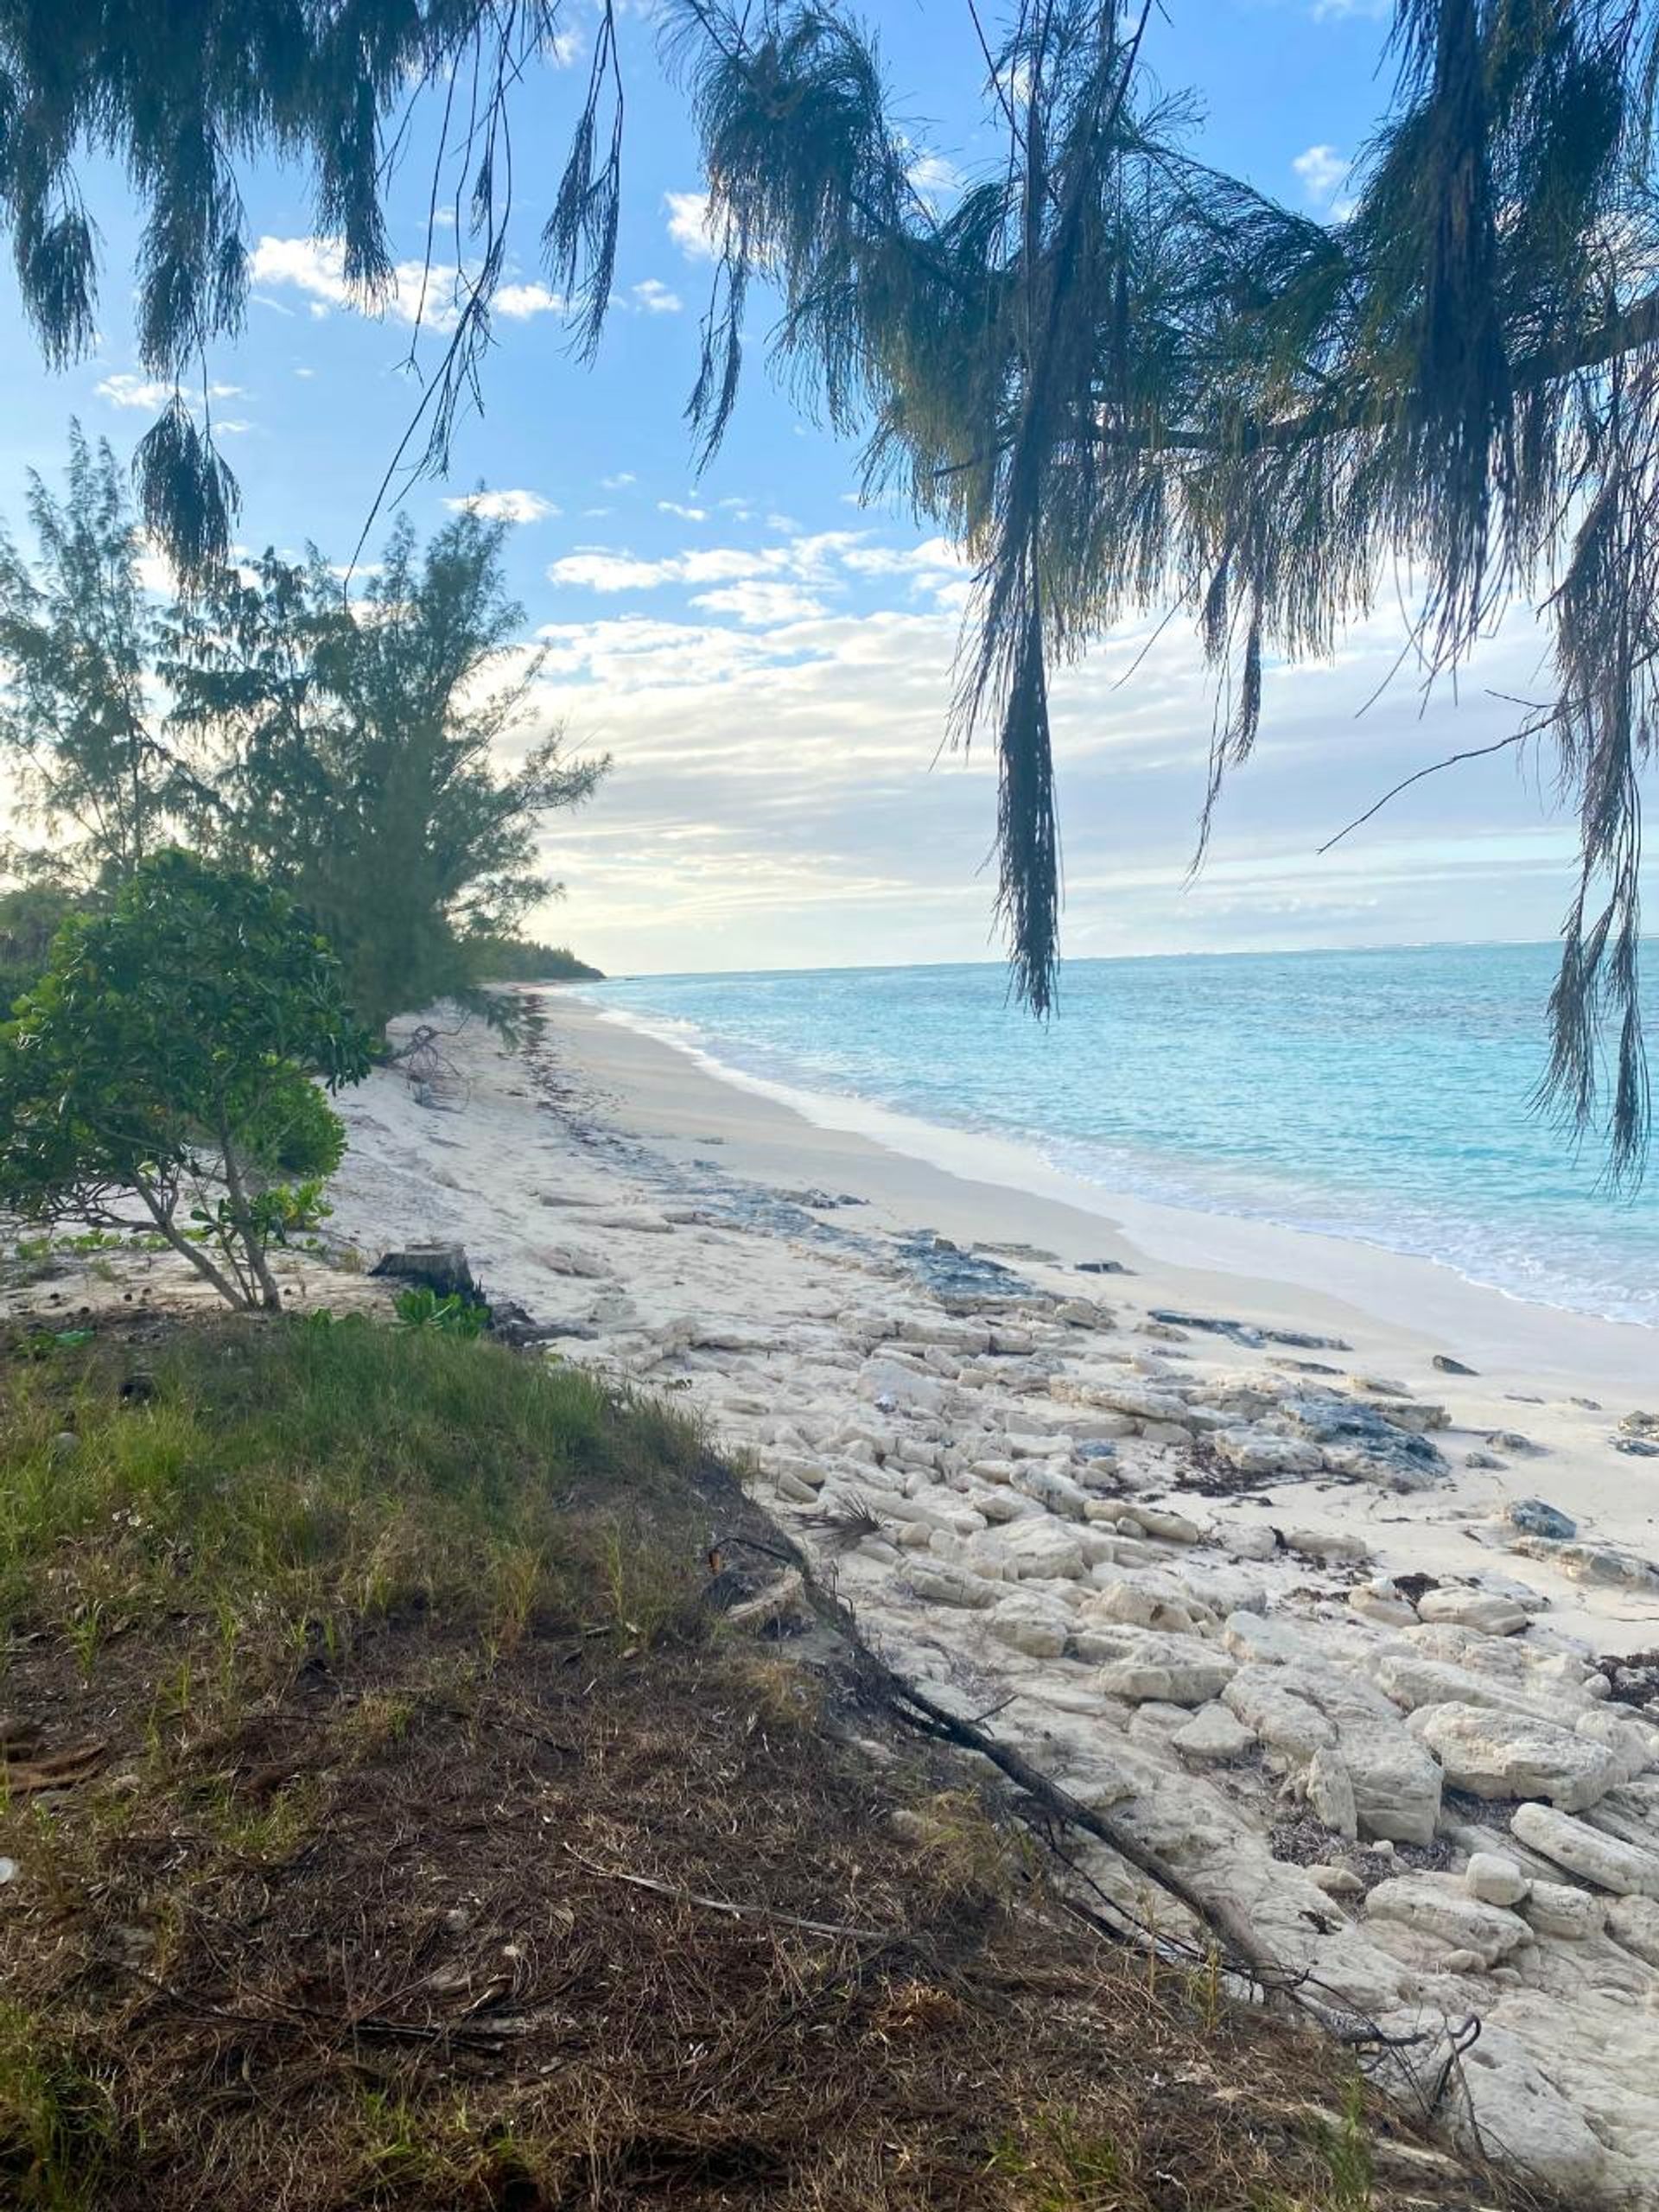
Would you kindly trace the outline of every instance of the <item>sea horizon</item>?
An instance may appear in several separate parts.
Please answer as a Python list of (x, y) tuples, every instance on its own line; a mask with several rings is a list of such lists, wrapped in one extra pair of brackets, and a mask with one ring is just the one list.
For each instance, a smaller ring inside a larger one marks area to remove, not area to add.
[[(1073, 958), (1056, 1018), (1041, 1025), (1008, 1001), (999, 962), (634, 975), (579, 987), (586, 997), (701, 1055), (716, 1072), (1019, 1146), (1043, 1165), (1109, 1193), (1345, 1239), (1443, 1264), (1467, 1281), (1535, 1304), (1659, 1328), (1659, 1197), (1648, 1189), (1618, 1194), (1604, 1187), (1594, 1138), (1579, 1147), (1530, 1103), (1545, 1061), (1544, 1013), (1554, 948), (1547, 943), (1421, 945)], [(1294, 966), (1295, 990), (1278, 988)]]

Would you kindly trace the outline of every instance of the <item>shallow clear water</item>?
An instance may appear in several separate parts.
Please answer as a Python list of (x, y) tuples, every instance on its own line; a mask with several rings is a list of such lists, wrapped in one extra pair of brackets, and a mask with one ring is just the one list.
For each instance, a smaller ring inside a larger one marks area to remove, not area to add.
[(1633, 1199), (1598, 1190), (1599, 1155), (1573, 1148), (1527, 1105), (1543, 1062), (1543, 1007), (1554, 969), (1554, 947), (1502, 946), (1069, 962), (1058, 1017), (1045, 1028), (1007, 1002), (1005, 970), (993, 964), (641, 978), (594, 987), (592, 997), (696, 1046), (726, 1066), (814, 1091), (853, 1096), (937, 1123), (1022, 1141), (1053, 1165), (1109, 1189), (1351, 1236), (1445, 1262), (1469, 1278), (1530, 1299), (1659, 1326), (1659, 1171)]

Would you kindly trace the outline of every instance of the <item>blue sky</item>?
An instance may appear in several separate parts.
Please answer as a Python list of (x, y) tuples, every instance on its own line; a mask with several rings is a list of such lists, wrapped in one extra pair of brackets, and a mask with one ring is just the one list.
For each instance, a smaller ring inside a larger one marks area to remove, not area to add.
[[(995, 814), (994, 761), (938, 756), (964, 579), (953, 551), (903, 515), (859, 507), (855, 459), (769, 382), (757, 343), (738, 416), (716, 464), (697, 480), (683, 416), (710, 270), (697, 230), (696, 143), (656, 58), (649, 0), (631, 0), (621, 20), (628, 95), (624, 226), (613, 312), (596, 366), (577, 365), (535, 256), (588, 54), (588, 0), (567, 0), (568, 63), (530, 86), (517, 130), (517, 251), (486, 377), (486, 413), (461, 425), (448, 484), (416, 486), (406, 505), (423, 530), (482, 482), (517, 516), (509, 553), (526, 636), (548, 648), (537, 713), (564, 724), (573, 749), (612, 752), (615, 772), (590, 809), (548, 825), (546, 858), (569, 893), (533, 923), (614, 971), (973, 958), (994, 950), (986, 859)], [(1205, 871), (1186, 883), (1211, 715), (1196, 648), (1174, 627), (1126, 681), (1144, 636), (1126, 632), (1060, 680), (1056, 709), (1067, 887), (1066, 947), (1072, 955), (1551, 936), (1570, 890), (1572, 831), (1508, 755), (1430, 781), (1322, 861), (1314, 849), (1408, 770), (1510, 726), (1484, 689), (1534, 690), (1545, 641), (1529, 610), (1517, 607), (1459, 690), (1425, 706), (1405, 679), (1359, 714), (1398, 653), (1402, 624), (1392, 613), (1364, 625), (1330, 667), (1270, 671), (1259, 758), (1230, 787)], [(257, 279), (245, 338), (213, 359), (213, 409), (243, 484), (242, 543), (350, 555), (416, 388), (407, 367), (412, 279), (380, 321), (349, 303), (299, 177), (264, 169), (247, 180)], [(1328, 209), (1386, 94), (1388, 0), (1171, 0), (1147, 41), (1162, 86), (1195, 92), (1204, 155), (1297, 207)], [(26, 467), (56, 473), (70, 414), (127, 452), (156, 411), (132, 358), (126, 278), (134, 231), (118, 175), (95, 174), (92, 202), (109, 250), (98, 357), (49, 376), (13, 308), (1, 334), (0, 512), (19, 523)], [(874, 8), (902, 110), (939, 183), (995, 156), (965, 0), (882, 0)], [(423, 240), (426, 174), (412, 157), (394, 188), (395, 250), (415, 264)]]

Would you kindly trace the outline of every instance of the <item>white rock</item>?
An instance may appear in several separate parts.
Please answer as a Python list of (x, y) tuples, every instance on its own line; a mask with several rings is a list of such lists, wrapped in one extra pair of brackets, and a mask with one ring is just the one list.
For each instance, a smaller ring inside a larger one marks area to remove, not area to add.
[(1285, 1436), (1266, 1429), (1230, 1427), (1217, 1431), (1211, 1440), (1217, 1455), (1229, 1465), (1248, 1476), (1296, 1478), (1321, 1471), (1325, 1455), (1319, 1446), (1308, 1440)]
[(1304, 1529), (1287, 1530), (1284, 1540), (1286, 1548), (1294, 1554), (1326, 1564), (1365, 1562), (1370, 1556), (1370, 1548), (1363, 1539), (1350, 1532)]
[(1357, 1835), (1357, 1816), (1352, 1781), (1344, 1761), (1336, 1748), (1325, 1745), (1316, 1751), (1309, 1764), (1306, 1780), (1308, 1804), (1327, 1827), (1351, 1842)]
[(1410, 1874), (1388, 1878), (1370, 1891), (1366, 1901), (1367, 1916), (1374, 1920), (1396, 1920), (1450, 1948), (1473, 1952), (1488, 1968), (1532, 1940), (1528, 1924), (1513, 1912), (1469, 1896), (1456, 1876)]
[(1626, 1843), (1572, 1815), (1538, 1803), (1519, 1805), (1510, 1820), (1511, 1832), (1527, 1847), (1569, 1872), (1615, 1894), (1659, 1899), (1659, 1854)]
[(1179, 1633), (1192, 1633), (1195, 1616), (1168, 1591), (1160, 1586), (1156, 1577), (1141, 1580), (1116, 1579), (1085, 1600), (1083, 1611), (1087, 1618), (1121, 1624), (1142, 1626)]
[(1358, 1584), (1349, 1592), (1349, 1606), (1365, 1618), (1383, 1625), (1398, 1626), (1409, 1625), (1418, 1618), (1411, 1603), (1400, 1594), (1390, 1580), (1382, 1577), (1373, 1582)]
[(1058, 1517), (1082, 1522), (1090, 1501), (1089, 1494), (1052, 1462), (1027, 1460), (1016, 1465), (1011, 1482), (1014, 1491), (1032, 1499)]
[(1484, 1799), (1544, 1798), (1567, 1810), (1581, 1810), (1594, 1803), (1613, 1783), (1618, 1771), (1614, 1753), (1557, 1723), (1523, 1714), (1457, 1702), (1421, 1708), (1411, 1717), (1410, 1728), (1439, 1759), (1448, 1782)]
[(1344, 1717), (1338, 1719), (1338, 1745), (1351, 1780), (1360, 1834), (1376, 1839), (1425, 1846), (1433, 1842), (1440, 1810), (1442, 1778), (1439, 1764), (1399, 1721)]
[(1315, 1863), (1305, 1867), (1306, 1876), (1328, 1895), (1343, 1897), (1363, 1894), (1365, 1885), (1363, 1880), (1349, 1867), (1334, 1864)]
[(1470, 1894), (1483, 1902), (1511, 1908), (1525, 1898), (1532, 1885), (1515, 1860), (1502, 1853), (1478, 1851), (1471, 1856), (1462, 1878)]
[(1541, 1933), (1573, 1941), (1588, 1940), (1600, 1932), (1605, 1920), (1605, 1901), (1574, 1886), (1535, 1880), (1522, 1909), (1529, 1924)]
[(1581, 1714), (1575, 1722), (1577, 1732), (1606, 1746), (1619, 1761), (1619, 1783), (1633, 1783), (1659, 1759), (1659, 1732), (1648, 1723), (1625, 1712), (1598, 1708)]
[[(1235, 1672), (1233, 1662), (1213, 1646), (1192, 1637), (1169, 1635), (1128, 1628), (1114, 1632), (1122, 1639), (1119, 1656), (1105, 1663), (1096, 1680), (1104, 1694), (1136, 1701), (1152, 1699), (1182, 1706), (1200, 1706), (1216, 1698), (1225, 1688)], [(1097, 1629), (1096, 1636), (1115, 1633)]]
[(914, 1410), (937, 1411), (944, 1401), (944, 1386), (934, 1377), (893, 1358), (876, 1357), (867, 1361), (859, 1374), (858, 1385), (861, 1395), (871, 1402), (890, 1400), (894, 1406)]
[(1244, 1524), (1230, 1528), (1225, 1538), (1228, 1548), (1237, 1559), (1261, 1561), (1275, 1557), (1280, 1548), (1277, 1538), (1270, 1527), (1254, 1524)]
[(1230, 1760), (1242, 1755), (1255, 1739), (1252, 1731), (1242, 1724), (1224, 1705), (1217, 1702), (1203, 1706), (1172, 1738), (1174, 1748), (1184, 1758), (1199, 1764)]
[(1243, 1663), (1299, 1664), (1322, 1669), (1331, 1662), (1326, 1647), (1281, 1614), (1262, 1614), (1239, 1610), (1229, 1615), (1221, 1631), (1224, 1647)]
[[(1409, 1711), (1445, 1704), (1478, 1706), (1530, 1717), (1549, 1712), (1564, 1725), (1574, 1721), (1588, 1703), (1566, 1683), (1529, 1682), (1524, 1676), (1503, 1678), (1492, 1672), (1424, 1656), (1410, 1646), (1397, 1645), (1378, 1653), (1373, 1672), (1379, 1685), (1395, 1703)], [(1516, 1648), (1494, 1639), (1481, 1638), (1495, 1652)]]
[[(1447, 2124), (1461, 2147), (1476, 2158), (1506, 2159), (1560, 2193), (1567, 2202), (1581, 2203), (1603, 2176), (1606, 2153), (1579, 2110), (1545, 2077), (1517, 2036), (1488, 2018), (1478, 2038), (1464, 2055), (1445, 2108)], [(1436, 2092), (1446, 2054), (1446, 2043), (1431, 2035), (1415, 2047), (1402, 2043), (1383, 2063), (1383, 2082), (1402, 2065), (1411, 2069), (1426, 2095)], [(1408, 2009), (1383, 2015), (1379, 2024), (1389, 2035), (1403, 2039), (1438, 2023)]]
[(1160, 1541), (1188, 1544), (1198, 1543), (1203, 1534), (1198, 1524), (1188, 1516), (1173, 1510), (1147, 1506), (1136, 1501), (1135, 1515), (1147, 1535)]
[(1645, 1897), (1627, 1896), (1615, 1898), (1607, 1909), (1607, 1931), (1621, 1946), (1647, 1963), (1659, 1968), (1659, 1905)]
[(996, 1601), (986, 1624), (988, 1632), (998, 1640), (1034, 1658), (1058, 1657), (1064, 1651), (1071, 1624), (1070, 1613), (1064, 1605), (1033, 1593), (1022, 1593)]
[(1416, 1605), (1420, 1618), (1426, 1622), (1449, 1622), (1489, 1634), (1507, 1636), (1519, 1632), (1528, 1627), (1529, 1617), (1519, 1605), (1497, 1594), (1471, 1589), (1444, 1586), (1425, 1592)]
[(1085, 1562), (1075, 1525), (1046, 1516), (1017, 1521), (1005, 1527), (987, 1529), (972, 1540), (975, 1548), (1013, 1579), (1081, 1579), (1085, 1572)]
[(918, 1560), (908, 1568), (907, 1579), (916, 1595), (925, 1601), (969, 1609), (989, 1607), (995, 1598), (995, 1584), (983, 1579), (958, 1573), (944, 1566)]
[(1336, 1726), (1316, 1705), (1294, 1692), (1285, 1669), (1250, 1663), (1240, 1669), (1221, 1694), (1226, 1707), (1261, 1739), (1299, 1764), (1306, 1763), (1319, 1747), (1336, 1744)]

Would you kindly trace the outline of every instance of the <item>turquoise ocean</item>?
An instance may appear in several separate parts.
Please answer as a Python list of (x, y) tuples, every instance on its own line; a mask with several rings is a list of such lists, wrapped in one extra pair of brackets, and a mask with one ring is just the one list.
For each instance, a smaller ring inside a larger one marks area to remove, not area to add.
[(1529, 1300), (1659, 1327), (1659, 1160), (1644, 1189), (1619, 1198), (1599, 1187), (1599, 1156), (1592, 1144), (1580, 1154), (1528, 1104), (1544, 1062), (1543, 1020), (1554, 946), (1464, 946), (1068, 962), (1056, 1018), (1042, 1027), (1007, 1001), (1005, 969), (992, 963), (615, 979), (583, 993), (736, 1073), (1021, 1144), (1052, 1166), (1116, 1192), (1352, 1238), (1443, 1262), (1468, 1279)]

